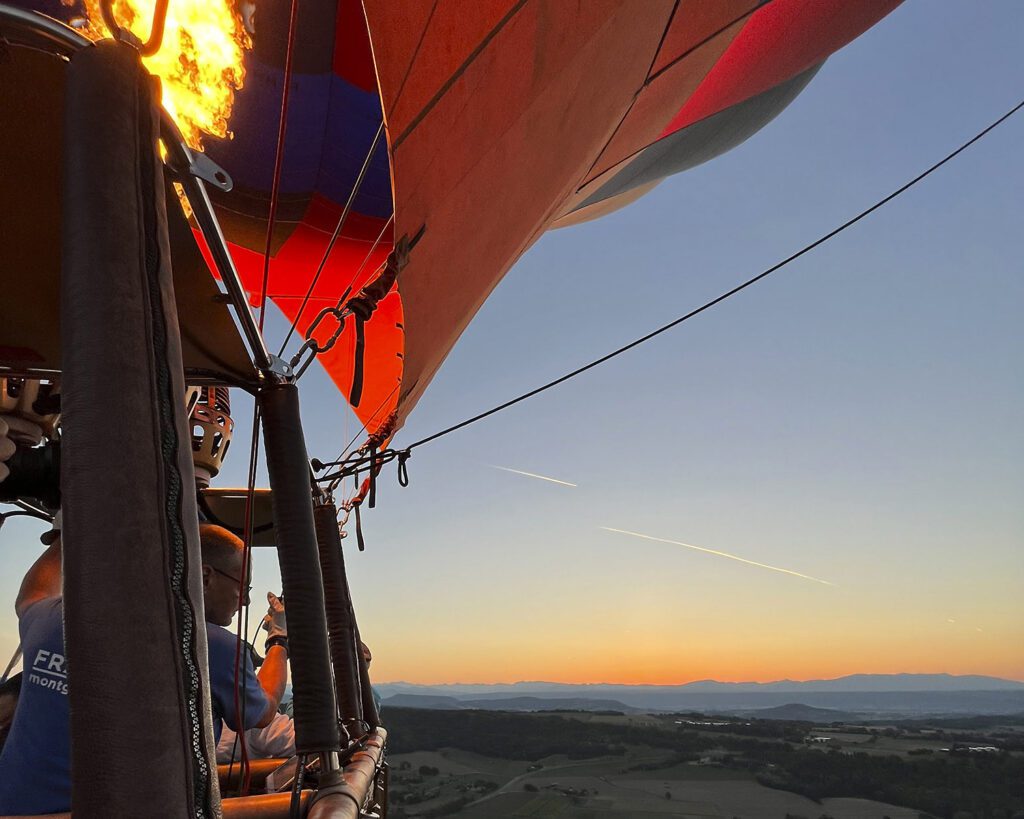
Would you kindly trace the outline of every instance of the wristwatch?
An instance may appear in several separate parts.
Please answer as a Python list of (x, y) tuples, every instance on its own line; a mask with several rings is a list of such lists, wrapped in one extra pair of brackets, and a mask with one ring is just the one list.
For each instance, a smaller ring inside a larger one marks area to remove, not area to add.
[(286, 654), (289, 653), (289, 645), (287, 636), (277, 635), (267, 639), (264, 645), (265, 653), (275, 646), (280, 646), (284, 648), (286, 652)]

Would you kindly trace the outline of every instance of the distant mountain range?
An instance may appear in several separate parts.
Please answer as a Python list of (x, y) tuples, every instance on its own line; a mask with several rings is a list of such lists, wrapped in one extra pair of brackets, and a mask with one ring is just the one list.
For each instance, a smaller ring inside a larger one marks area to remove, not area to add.
[(725, 683), (707, 680), (672, 686), (595, 684), (580, 685), (544, 682), (520, 682), (509, 684), (453, 684), (426, 686), (400, 682), (377, 685), (385, 705), (436, 708), (483, 708), (507, 710), (551, 710), (558, 709), (640, 711), (691, 711), (752, 714), (757, 710), (799, 705), (814, 708), (826, 708), (864, 716), (968, 715), (1009, 714), (1024, 712), (1024, 682), (977, 675), (920, 674), (869, 675), (857, 674), (830, 680)]
[(457, 710), (466, 709), (520, 711), (579, 711), (599, 711), (634, 712), (638, 710), (615, 700), (526, 696), (520, 697), (502, 697), (479, 699), (460, 699), (455, 697), (409, 694), (397, 694), (384, 698), (382, 702), (384, 706), (423, 708), (434, 710)]
[(721, 682), (713, 680), (701, 680), (678, 685), (624, 685), (600, 683), (575, 684), (529, 681), (500, 684), (452, 684), (424, 685), (402, 682), (382, 683), (377, 688), (391, 692), (419, 693), (425, 691), (464, 694), (515, 693), (540, 693), (549, 694), (571, 692), (627, 691), (732, 692), (825, 692), (830, 691), (853, 692), (934, 691), (1024, 691), (1024, 682), (982, 675), (920, 674), (903, 673), (899, 674), (855, 674), (833, 679), (802, 681), (784, 680), (765, 683), (751, 682)]

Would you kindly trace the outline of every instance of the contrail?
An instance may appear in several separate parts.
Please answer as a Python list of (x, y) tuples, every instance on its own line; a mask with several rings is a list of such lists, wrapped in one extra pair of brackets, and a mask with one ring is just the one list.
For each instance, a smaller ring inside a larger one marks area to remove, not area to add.
[(577, 487), (577, 484), (537, 474), (492, 464), (491, 467), (500, 470), (553, 483), (570, 487)]
[(680, 546), (726, 558), (757, 567), (763, 568), (834, 587), (834, 583), (787, 569), (753, 561), (727, 553), (678, 541), (655, 537), (639, 533), (605, 526), (599, 528), (610, 532), (628, 535), (643, 539)]

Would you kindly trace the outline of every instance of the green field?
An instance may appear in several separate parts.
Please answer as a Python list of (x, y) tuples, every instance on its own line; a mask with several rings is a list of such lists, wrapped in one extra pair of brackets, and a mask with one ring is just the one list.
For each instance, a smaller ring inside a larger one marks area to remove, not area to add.
[[(761, 819), (799, 816), (812, 819), (825, 815), (838, 819), (919, 819), (919, 811), (864, 800), (832, 799), (817, 803), (798, 795), (763, 787), (745, 773), (714, 767), (684, 764), (653, 771), (626, 771), (631, 766), (665, 757), (638, 748), (620, 756), (581, 761), (552, 756), (541, 761), (541, 768), (529, 772), (525, 763), (485, 757), (455, 749), (392, 755), (392, 795), (404, 794), (407, 788), (439, 791), (435, 797), (413, 804), (395, 804), (405, 816), (454, 816), (476, 819), (509, 817), (636, 818), (691, 817), (695, 819)], [(483, 780), (499, 783), (498, 790), (467, 800), (466, 788)], [(438, 775), (420, 776), (420, 765), (438, 769)], [(527, 784), (537, 790), (525, 791)]]
[[(923, 726), (841, 727), (795, 722), (736, 719), (713, 728), (683, 724), (668, 715), (618, 715), (571, 712), (536, 714), (484, 711), (429, 711), (418, 709), (387, 709), (392, 784), (389, 817), (455, 817), (692, 817), (722, 819), (1006, 819), (1024, 815), (1024, 764), (1018, 736), (1001, 733), (952, 734)], [(994, 753), (942, 752), (957, 740), (1000, 743), (1003, 749)], [(815, 736), (830, 736), (828, 743), (813, 743)]]

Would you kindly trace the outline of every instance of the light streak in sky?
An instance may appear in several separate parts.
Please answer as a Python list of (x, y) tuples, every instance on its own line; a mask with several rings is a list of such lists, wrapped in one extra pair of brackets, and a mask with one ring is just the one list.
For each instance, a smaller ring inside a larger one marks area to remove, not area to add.
[(578, 486), (577, 484), (537, 474), (492, 464), (492, 468), (520, 475), (574, 488)]
[(787, 569), (746, 559), (732, 554), (674, 540), (666, 539), (630, 531), (604, 526), (599, 527), (610, 532), (628, 535), (639, 538), (657, 542), (680, 546), (690, 549), (726, 558), (746, 564), (786, 574), (825, 585), (835, 586), (834, 583)]

